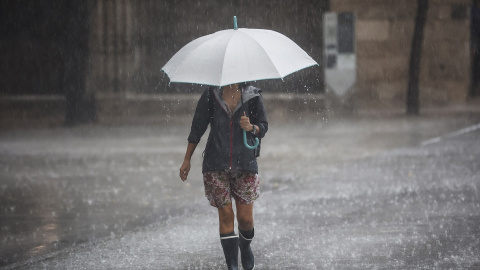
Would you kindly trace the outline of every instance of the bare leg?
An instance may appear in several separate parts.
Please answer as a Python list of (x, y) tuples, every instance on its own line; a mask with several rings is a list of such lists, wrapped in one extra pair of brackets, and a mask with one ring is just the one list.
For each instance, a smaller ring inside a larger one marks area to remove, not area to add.
[(219, 220), (219, 228), (220, 234), (226, 234), (230, 233), (234, 231), (234, 223), (235, 215), (233, 211), (232, 204), (228, 205), (220, 208), (218, 208)]
[(252, 230), (254, 226), (253, 213), (253, 203), (247, 205), (243, 204), (236, 203), (237, 215), (237, 219), (239, 227), (240, 230), (244, 231), (248, 231)]

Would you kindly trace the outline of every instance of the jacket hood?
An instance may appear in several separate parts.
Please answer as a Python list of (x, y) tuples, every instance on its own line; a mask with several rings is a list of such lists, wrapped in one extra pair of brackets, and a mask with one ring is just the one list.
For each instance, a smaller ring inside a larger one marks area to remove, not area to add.
[[(252, 85), (248, 85), (243, 89), (242, 90), (242, 99), (243, 103), (246, 103), (253, 98), (260, 96), (261, 92), (261, 89), (253, 86)], [(222, 96), (222, 91), (221, 87), (216, 87), (213, 91), (214, 94), (216, 98), (219, 102), (222, 107), (226, 110), (226, 103), (219, 101), (224, 100), (220, 97)], [(242, 105), (241, 101), (236, 107), (234, 111), (234, 112), (238, 110)]]

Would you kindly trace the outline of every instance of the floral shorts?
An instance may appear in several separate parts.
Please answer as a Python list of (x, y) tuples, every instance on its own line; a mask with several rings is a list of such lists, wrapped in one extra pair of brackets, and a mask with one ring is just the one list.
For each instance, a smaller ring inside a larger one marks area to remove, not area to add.
[(252, 204), (259, 196), (260, 191), (258, 174), (246, 172), (234, 171), (227, 170), (225, 171), (220, 171), (204, 173), (203, 177), (205, 189), (205, 194), (212, 206), (220, 208), (232, 203), (232, 196), (238, 204)]

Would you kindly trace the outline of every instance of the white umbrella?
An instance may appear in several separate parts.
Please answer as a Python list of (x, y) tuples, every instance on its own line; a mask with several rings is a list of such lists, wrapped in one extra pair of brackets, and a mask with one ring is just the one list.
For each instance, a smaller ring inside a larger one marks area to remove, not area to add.
[(236, 83), (268, 79), (279, 79), (297, 71), (318, 64), (309, 55), (290, 39), (279, 33), (272, 30), (237, 28), (236, 23), (236, 17), (234, 17), (234, 29), (220, 31), (194, 40), (183, 47), (170, 59), (162, 69), (169, 77), (171, 82), (193, 83), (217, 86), (223, 86)]
[[(234, 18), (234, 29), (221, 31), (198, 38), (187, 44), (174, 55), (162, 69), (169, 77), (171, 82), (192, 83), (217, 86), (223, 86), (237, 83), (268, 79), (279, 79), (300, 70), (317, 64), (309, 55), (290, 39), (275, 31), (259, 29), (238, 29), (235, 15)], [(244, 144), (247, 148), (254, 149), (260, 144), (257, 137), (253, 146), (248, 145), (245, 131), (243, 131)]]

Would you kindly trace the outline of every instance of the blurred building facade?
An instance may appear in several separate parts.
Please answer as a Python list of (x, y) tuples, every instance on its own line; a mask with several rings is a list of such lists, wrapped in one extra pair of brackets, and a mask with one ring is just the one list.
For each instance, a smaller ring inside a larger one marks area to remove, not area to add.
[[(412, 40), (418, 0), (371, 0), (367, 1), (343, 0), (330, 0), (331, 11), (344, 12), (352, 12), (356, 14), (357, 23), (356, 27), (357, 63), (357, 75), (356, 96), (372, 105), (403, 108), (405, 104), (408, 82), (408, 72)], [(420, 107), (441, 106), (466, 102), (470, 87), (471, 59), (470, 52), (470, 16), (471, 0), (429, 0), (429, 5), (426, 22), (420, 64)]]
[[(353, 0), (332, 0), (328, 1), (294, 0), (275, 1), (247, 0), (224, 1), (218, 0), (192, 1), (168, 0), (99, 0), (73, 1), (61, 0), (45, 2), (29, 0), (17, 1), (2, 1), (1, 54), (4, 60), (0, 66), (0, 91), (2, 106), (1, 121), (14, 117), (27, 118), (52, 111), (73, 109), (71, 117), (80, 121), (91, 118), (104, 122), (131, 115), (175, 114), (174, 104), (165, 102), (164, 94), (200, 93), (199, 86), (171, 84), (160, 69), (176, 51), (193, 39), (223, 29), (232, 28), (232, 16), (237, 15), (240, 27), (271, 29), (285, 34), (307, 51), (321, 65), (287, 77), (284, 81), (266, 81), (257, 83), (269, 93), (285, 92), (317, 95), (324, 93), (323, 66), (322, 15), (325, 11), (352, 12), (356, 15), (357, 81), (353, 95), (359, 106), (404, 108), (408, 81), (408, 71), (417, 0), (370, 0), (366, 2)], [(471, 71), (470, 38), (470, 10), (472, 0), (430, 0), (421, 61), (420, 84), (420, 106), (442, 106), (465, 102), (468, 98)], [(19, 95), (52, 96), (39, 106), (39, 111), (25, 112), (26, 104), (16, 111), (11, 97)], [(65, 96), (67, 101), (59, 102), (57, 96)], [(194, 101), (189, 101), (187, 110), (194, 106)], [(15, 112), (5, 112), (6, 108)], [(42, 111), (43, 106), (50, 109)]]

